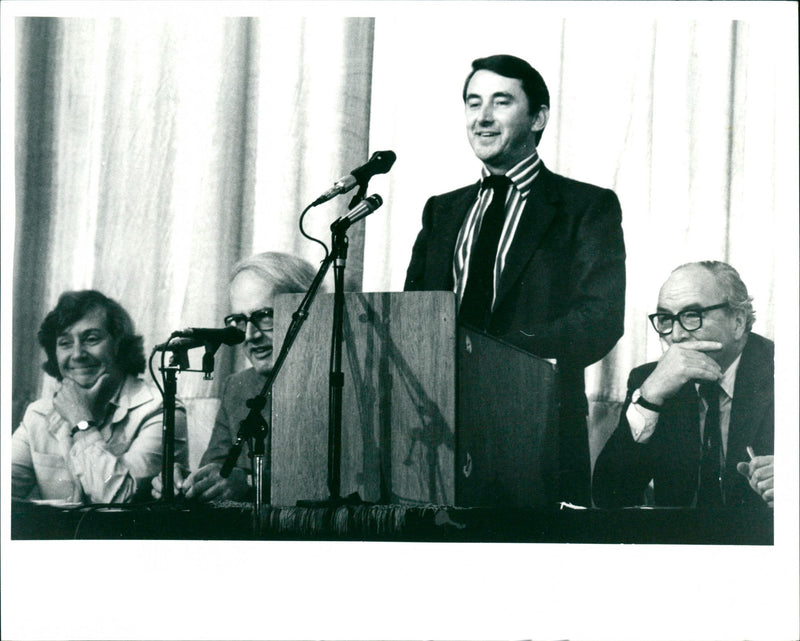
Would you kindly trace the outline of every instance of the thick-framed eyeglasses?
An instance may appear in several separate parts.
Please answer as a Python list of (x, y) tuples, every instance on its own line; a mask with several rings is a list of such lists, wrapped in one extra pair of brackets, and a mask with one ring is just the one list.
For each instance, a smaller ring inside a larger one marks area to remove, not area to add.
[(274, 326), (273, 313), (273, 308), (269, 307), (265, 307), (251, 313), (249, 316), (244, 314), (230, 314), (224, 318), (224, 324), (226, 327), (230, 326), (235, 327), (241, 331), (246, 332), (248, 322), (252, 323), (258, 329), (263, 332), (272, 331)]
[(685, 310), (677, 314), (672, 314), (664, 312), (660, 312), (649, 315), (648, 317), (653, 327), (662, 337), (671, 334), (676, 320), (685, 331), (690, 332), (697, 331), (702, 327), (704, 314), (710, 311), (723, 308), (728, 307), (729, 303), (725, 302), (718, 304), (706, 307)]

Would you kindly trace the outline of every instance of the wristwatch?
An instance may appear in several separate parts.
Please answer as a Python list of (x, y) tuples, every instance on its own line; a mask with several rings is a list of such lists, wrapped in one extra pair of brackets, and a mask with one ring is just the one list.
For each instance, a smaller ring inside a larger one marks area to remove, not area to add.
[(637, 389), (633, 391), (631, 398), (631, 403), (636, 404), (646, 409), (656, 412), (660, 412), (663, 408), (663, 406), (655, 404), (646, 400), (641, 394), (641, 390), (637, 388)]
[(71, 436), (75, 436), (76, 433), (80, 431), (82, 432), (87, 430), (92, 427), (96, 426), (95, 422), (93, 421), (82, 420), (77, 423), (71, 430)]

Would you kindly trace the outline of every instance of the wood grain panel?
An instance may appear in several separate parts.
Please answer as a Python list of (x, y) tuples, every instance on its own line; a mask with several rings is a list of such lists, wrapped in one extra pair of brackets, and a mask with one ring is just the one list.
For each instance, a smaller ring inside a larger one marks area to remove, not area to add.
[[(454, 294), (446, 292), (404, 292), (400, 293), (350, 293), (345, 296), (343, 367), (344, 374), (341, 483), (342, 496), (357, 492), (364, 501), (401, 504), (454, 504), (456, 343)], [(292, 505), (298, 500), (328, 499), (327, 471), (329, 362), (333, 304), (333, 294), (319, 295), (274, 386), (272, 413), (272, 504)], [(302, 299), (302, 295), (279, 295), (275, 314), (275, 346), (281, 345), (293, 313)]]

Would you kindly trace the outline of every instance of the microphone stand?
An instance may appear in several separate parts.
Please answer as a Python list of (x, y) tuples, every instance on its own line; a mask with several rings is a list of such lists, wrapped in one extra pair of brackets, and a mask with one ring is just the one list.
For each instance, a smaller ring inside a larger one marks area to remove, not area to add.
[(342, 369), (343, 320), (344, 314), (344, 276), (349, 240), (346, 234), (346, 225), (333, 223), (332, 228), (332, 253), (334, 257), (334, 300), (329, 381), (329, 423), (328, 446), (328, 485), (330, 501), (336, 502), (340, 499), (341, 483), (341, 454), (342, 408), (344, 377)]
[[(161, 503), (172, 503), (175, 497), (174, 484), (175, 418), (177, 391), (177, 372), (182, 371), (191, 371), (188, 356), (188, 348), (176, 348), (172, 351), (169, 366), (160, 368), (164, 376), (162, 431), (162, 482)], [(220, 345), (214, 342), (206, 342), (202, 365), (202, 371), (204, 375), (204, 380), (211, 380), (214, 367), (214, 355)]]
[(349, 242), (346, 232), (353, 222), (348, 216), (335, 221), (331, 226), (332, 238), (332, 247), (330, 258), (334, 266), (334, 301), (329, 378), (329, 422), (328, 445), (328, 470), (327, 481), (329, 496), (326, 500), (297, 500), (297, 507), (335, 507), (347, 504), (359, 504), (363, 502), (357, 492), (342, 498), (341, 493), (341, 453), (344, 374), (342, 370), (343, 323), (344, 315), (344, 273)]
[(175, 419), (177, 384), (177, 372), (189, 369), (188, 349), (176, 349), (171, 353), (169, 366), (160, 368), (164, 376), (162, 428), (162, 490), (160, 502), (165, 503), (171, 503), (174, 498), (174, 457)]
[(245, 439), (253, 439), (252, 456), (256, 457), (256, 495), (253, 517), (255, 534), (260, 536), (262, 524), (261, 514), (263, 498), (262, 478), (263, 472), (264, 444), (270, 427), (262, 412), (266, 405), (266, 398), (274, 383), (308, 315), (310, 307), (329, 268), (333, 263), (335, 284), (329, 393), (328, 479), (329, 498), (323, 501), (309, 500), (297, 500), (297, 506), (325, 506), (362, 503), (357, 493), (342, 499), (341, 494), (341, 449), (343, 373), (341, 367), (343, 335), (344, 300), (344, 272), (349, 241), (346, 234), (353, 221), (346, 216), (331, 224), (332, 240), (332, 250), (324, 259), (306, 294), (295, 312), (274, 365), (258, 395), (248, 400), (246, 404), (250, 411), (241, 423), (237, 436), (220, 471), (222, 478), (229, 476), (241, 452)]
[[(322, 501), (297, 501), (297, 506), (322, 505), (337, 505), (362, 502), (356, 492), (345, 499), (341, 499), (341, 441), (343, 373), (341, 369), (344, 305), (344, 270), (346, 263), (348, 243), (346, 232), (353, 223), (367, 215), (382, 204), (382, 199), (376, 194), (367, 199), (367, 206), (331, 223), (332, 249), (326, 256), (308, 290), (293, 316), (275, 363), (259, 393), (247, 401), (248, 415), (240, 423), (240, 428), (220, 471), (220, 476), (227, 479), (240, 455), (245, 440), (252, 440), (251, 452), (256, 468), (254, 475), (256, 494), (253, 513), (254, 529), (256, 536), (260, 535), (262, 527), (263, 479), (266, 437), (270, 431), (270, 426), (262, 412), (266, 405), (267, 397), (309, 312), (310, 307), (330, 266), (334, 264), (335, 293), (329, 393), (328, 476), (329, 499)], [(359, 195), (366, 190), (366, 185), (360, 183)]]
[(181, 368), (172, 365), (178, 358), (172, 357), (169, 367), (161, 369), (165, 374), (163, 401), (162, 440), (162, 485), (161, 502), (166, 503), (172, 502), (174, 498), (174, 449), (177, 372)]
[(241, 421), (239, 430), (220, 471), (220, 476), (227, 478), (233, 469), (242, 449), (245, 440), (252, 440), (251, 453), (256, 468), (254, 481), (256, 493), (253, 514), (253, 524), (255, 535), (260, 536), (262, 527), (263, 484), (266, 435), (270, 433), (270, 426), (262, 413), (266, 405), (267, 396), (273, 386), (274, 381), (279, 373), (303, 324), (308, 317), (309, 309), (328, 270), (335, 257), (335, 253), (330, 253), (323, 261), (306, 294), (295, 312), (274, 365), (259, 393), (254, 397), (245, 401), (249, 411), (247, 416)]

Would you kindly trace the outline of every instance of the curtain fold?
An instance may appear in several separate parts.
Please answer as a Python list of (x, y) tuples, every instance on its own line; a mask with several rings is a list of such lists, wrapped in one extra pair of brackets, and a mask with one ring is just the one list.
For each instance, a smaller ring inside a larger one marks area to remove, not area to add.
[[(265, 249), (293, 251), (319, 263), (322, 253), (296, 239), (300, 203), (309, 202), (334, 179), (367, 159), (373, 21), (368, 18), (171, 18), (129, 17), (125, 18), (17, 18), (17, 193), (14, 301), (13, 426), (17, 426), (25, 406), (41, 392), (43, 356), (36, 341), (37, 326), (63, 290), (95, 288), (118, 300), (132, 314), (147, 349), (185, 326), (219, 326), (228, 309), (226, 280), (235, 260)], [(217, 352), (215, 382), (209, 383), (196, 374), (182, 374), (178, 394), (191, 406), (204, 407), (200, 423), (212, 421), (220, 381), (243, 361), (234, 362), (234, 350), (224, 348)], [(349, 288), (360, 288), (363, 236), (351, 243)], [(327, 229), (336, 212), (320, 215), (317, 226)], [(291, 78), (296, 91), (292, 101), (284, 78)], [(191, 352), (193, 368), (200, 368), (200, 355)]]
[(33, 328), (42, 315), (49, 292), (47, 278), (51, 257), (53, 182), (54, 167), (50, 159), (49, 151), (53, 144), (55, 125), (55, 102), (57, 66), (61, 48), (61, 31), (59, 22), (46, 19), (15, 20), (15, 59), (20, 62), (17, 71), (17, 92), (15, 144), (15, 160), (18, 176), (15, 182), (16, 218), (15, 223), (13, 327), (12, 366), (13, 377), (12, 414), (13, 427), (17, 425), (28, 402), (37, 397), (41, 378), (39, 367), (42, 357)]

